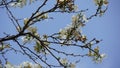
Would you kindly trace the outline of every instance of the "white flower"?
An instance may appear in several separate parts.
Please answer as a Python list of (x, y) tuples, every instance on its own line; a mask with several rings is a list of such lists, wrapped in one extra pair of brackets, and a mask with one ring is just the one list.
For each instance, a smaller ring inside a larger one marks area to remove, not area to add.
[[(61, 2), (64, 2), (65, 0), (59, 0), (59, 1), (61, 3)], [(66, 1), (68, 1), (66, 0)]]
[(21, 62), (20, 67), (24, 67), (27, 68), (28, 67), (32, 67), (33, 65), (33, 64), (27, 61), (22, 63)]
[(28, 18), (24, 18), (24, 25), (26, 25), (29, 20)]
[(65, 34), (67, 32), (63, 29), (60, 29), (60, 34)]
[(33, 68), (42, 68), (40, 64), (35, 64), (34, 63)]
[(15, 7), (21, 7), (22, 4), (21, 3), (17, 3), (16, 2)]
[(77, 11), (78, 10), (78, 6), (74, 5), (71, 7), (75, 10), (73, 11)]
[(68, 61), (65, 57), (64, 59), (61, 59), (60, 61), (63, 65), (67, 65)]
[(24, 61), (22, 65), (25, 67), (32, 67), (32, 63), (31, 63), (27, 61), (25, 63)]
[(109, 2), (107, 1), (109, 0), (103, 0), (104, 7), (105, 6), (107, 6)]
[(29, 41), (26, 37), (27, 36), (23, 36), (22, 38), (21, 36), (21, 40), (25, 43)]
[[(48, 14), (47, 13), (43, 15), (38, 17), (38, 19), (47, 19), (48, 18)], [(39, 13), (37, 14), (36, 15), (36, 16), (41, 14)]]
[(98, 5), (100, 1), (101, 0), (94, 0), (95, 5)]
[(9, 4), (9, 6), (14, 7), (15, 6), (17, 2), (13, 2)]
[(61, 1), (65, 1), (63, 0), (58, 0)]
[(20, 66), (14, 66), (14, 68), (22, 68), (21, 64)]
[(107, 55), (103, 53), (104, 54), (99, 55), (102, 57), (100, 58), (103, 58)]
[(95, 4), (98, 6), (100, 3), (102, 1), (101, 6), (103, 5), (106, 6), (108, 5), (108, 0), (99, 0), (94, 0)]
[(82, 17), (83, 19), (83, 21), (88, 22), (87, 18), (86, 17), (84, 13)]
[[(26, 61), (27, 62), (24, 62), (17, 66), (16, 65), (12, 65), (9, 63), (8, 62), (5, 66), (5, 68), (41, 68), (43, 67), (39, 64), (34, 64), (30, 62)], [(2, 65), (0, 65), (0, 68), (1, 68)]]
[(78, 22), (79, 19), (78, 16), (73, 15), (72, 18), (72, 22), (74, 23)]
[[(100, 54), (100, 55), (99, 59), (98, 57), (94, 57), (93, 60), (97, 63), (102, 62), (103, 58), (105, 58), (106, 54)], [(96, 60), (96, 58), (97, 58), (97, 59)]]
[(48, 18), (48, 14), (44, 14), (44, 18), (47, 19)]
[(70, 62), (69, 68), (75, 68), (75, 64), (71, 63)]
[(68, 34), (71, 30), (72, 26), (70, 25), (66, 25), (68, 26), (63, 29), (62, 30), (61, 28), (59, 33), (60, 33), (59, 37), (63, 39), (67, 39), (65, 38), (69, 35)]
[(6, 63), (5, 68), (14, 68), (13, 65), (9, 64), (7, 64)]

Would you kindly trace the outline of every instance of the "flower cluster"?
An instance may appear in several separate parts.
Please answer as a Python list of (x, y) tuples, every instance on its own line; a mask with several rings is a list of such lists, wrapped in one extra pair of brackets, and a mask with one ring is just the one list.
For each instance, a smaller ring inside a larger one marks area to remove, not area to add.
[[(31, 33), (32, 34), (37, 37), (40, 37), (37, 31), (37, 28), (32, 26), (27, 28), (27, 32)], [(34, 39), (31, 35), (27, 34), (27, 35), (21, 37), (21, 41), (22, 40), (24, 44), (28, 42), (30, 42)]]
[(98, 7), (98, 5), (103, 6), (101, 5), (107, 6), (108, 4), (108, 0), (94, 0), (95, 3)]
[(75, 68), (76, 67), (74, 63), (68, 63), (68, 60), (65, 58), (64, 58), (60, 60), (61, 63), (68, 68)]
[(34, 51), (39, 54), (40, 53), (44, 54), (48, 54), (48, 52), (45, 48), (45, 46), (47, 46), (51, 44), (47, 42), (43, 42), (44, 46), (42, 45), (40, 45), (42, 44), (38, 41), (37, 40), (34, 46)]
[[(46, 19), (48, 19), (48, 14), (47, 13), (42, 15), (41, 14), (40, 12), (37, 12), (35, 15), (33, 20), (29, 22), (31, 23), (29, 24), (36, 22)], [(28, 23), (29, 19), (30, 18), (24, 18), (24, 25)]]
[(82, 22), (80, 23), (84, 22), (88, 22), (88, 18), (87, 20), (86, 15), (82, 12), (76, 15), (73, 15), (72, 18), (72, 22), (75, 23), (79, 23)]
[(87, 22), (88, 22), (88, 21), (84, 14), (82, 13), (75, 15), (72, 17), (72, 24), (69, 25), (63, 29), (60, 29), (59, 35), (60, 33), (59, 38), (63, 39), (67, 39), (67, 41), (72, 40), (76, 41), (80, 41), (85, 42), (87, 40), (86, 36), (81, 34), (80, 26), (81, 27), (82, 27), (86, 24), (83, 23)]
[(1, 51), (7, 48), (10, 48), (10, 45), (6, 43), (2, 43), (4, 44), (0, 44), (0, 51)]
[[(21, 7), (21, 8), (27, 4), (27, 0), (18, 0), (15, 2), (13, 2), (9, 4), (9, 6), (14, 7)], [(37, 0), (29, 0), (29, 4), (33, 3), (33, 2)]]
[(58, 0), (58, 6), (61, 10), (66, 11), (73, 11), (77, 10), (77, 6), (75, 5), (74, 4), (74, 0)]
[(95, 5), (100, 8), (96, 9), (99, 11), (97, 11), (101, 17), (105, 12), (107, 10), (108, 2), (109, 4), (108, 0), (94, 0)]
[(92, 57), (93, 59), (93, 61), (97, 62), (95, 63), (101, 62), (106, 55), (107, 54), (102, 53), (104, 54), (100, 54), (99, 52), (99, 48), (98, 45), (95, 49), (94, 47), (94, 52), (93, 52), (89, 50), (88, 56)]
[(13, 65), (9, 63), (8, 62), (5, 66), (5, 68), (41, 68), (43, 67), (39, 64), (34, 64), (30, 62), (26, 61), (27, 62), (24, 62), (19, 65)]
[(106, 54), (102, 53), (104, 54), (100, 54), (100, 57), (96, 57), (96, 56), (93, 57), (93, 61), (95, 61), (97, 63), (104, 61), (103, 60), (106, 56)]
[(37, 12), (34, 17), (36, 18), (32, 21), (34, 22), (43, 20), (48, 18), (48, 14), (46, 13), (41, 15), (41, 12)]

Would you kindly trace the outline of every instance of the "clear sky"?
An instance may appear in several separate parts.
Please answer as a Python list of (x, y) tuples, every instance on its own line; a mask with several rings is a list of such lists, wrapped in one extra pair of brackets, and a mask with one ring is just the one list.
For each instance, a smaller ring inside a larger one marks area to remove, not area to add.
[[(120, 7), (120, 1), (118, 0), (109, 0), (109, 6), (107, 12), (102, 17), (98, 17), (93, 19), (89, 21), (85, 27), (83, 29), (83, 33), (87, 35), (91, 39), (95, 37), (99, 39), (100, 39), (104, 40), (99, 44), (101, 52), (106, 54), (107, 55), (103, 62), (99, 64), (94, 64), (96, 63), (92, 62), (91, 58), (86, 57), (82, 58), (79, 64), (78, 63), (76, 68), (120, 68), (120, 35), (120, 21), (120, 13), (119, 15), (120, 10), (119, 5)], [(68, 23), (69, 22), (71, 21), (69, 16), (71, 15), (67, 14), (59, 14), (57, 13), (52, 15), (56, 17), (51, 23), (50, 21), (52, 20), (47, 20), (39, 25), (38, 25), (40, 29), (39, 28), (39, 32), (43, 33), (43, 34), (47, 32), (49, 34), (54, 32), (59, 31), (60, 28), (64, 28)], [(1, 9), (0, 7), (0, 37), (4, 36), (3, 32), (11, 33), (15, 34), (16, 33), (12, 24), (12, 23), (8, 22), (10, 21), (6, 19), (6, 13), (5, 9)], [(19, 8), (15, 8), (18, 10), (14, 11), (13, 11), (15, 15), (19, 18), (29, 17), (32, 11), (33, 12), (37, 5), (38, 4), (30, 6), (33, 8), (30, 8), (26, 9), (27, 7), (22, 8), (24, 9), (23, 11)], [(88, 8), (91, 9), (87, 12), (91, 12), (86, 14), (88, 14), (92, 13), (93, 10), (91, 10), (92, 9), (94, 5), (92, 1), (91, 3), (92, 0), (80, 1), (82, 0), (77, 0), (77, 4), (81, 5), (85, 5), (80, 9), (84, 9)], [(25, 59), (21, 58), (22, 56), (17, 57), (17, 58), (12, 55), (6, 55), (8, 56), (12, 59), (13, 60), (11, 60), (13, 64), (17, 64), (21, 62)], [(18, 60), (19, 58), (20, 60)], [(19, 62), (17, 61), (21, 61)]]

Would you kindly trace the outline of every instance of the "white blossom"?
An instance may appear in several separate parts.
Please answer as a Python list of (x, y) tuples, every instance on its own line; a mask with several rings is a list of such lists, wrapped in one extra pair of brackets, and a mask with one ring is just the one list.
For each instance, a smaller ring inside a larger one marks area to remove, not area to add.
[(73, 15), (72, 18), (72, 22), (74, 23), (78, 22), (79, 19), (77, 15)]
[(21, 3), (17, 3), (12, 7), (21, 7), (22, 4)]
[[(99, 58), (94, 56), (93, 60), (97, 63), (102, 62), (102, 61), (105, 57), (107, 55), (103, 53), (102, 55), (101, 53)], [(97, 59), (96, 60), (96, 58), (97, 58)]]
[(75, 10), (73, 11), (77, 11), (78, 10), (78, 6), (74, 5), (71, 7)]
[(22, 38), (21, 36), (21, 40), (25, 43), (29, 41), (26, 37), (27, 36), (23, 36)]
[[(41, 68), (43, 67), (39, 64), (34, 64), (28, 61), (26, 61), (24, 62), (19, 65), (12, 65), (9, 63), (5, 64), (5, 68)], [(1, 67), (0, 66), (0, 68), (1, 68)]]
[(18, 66), (14, 66), (14, 68), (22, 68), (22, 66), (20, 65)]
[(44, 14), (44, 18), (47, 19), (48, 18), (48, 14)]
[(95, 5), (98, 5), (100, 1), (101, 0), (94, 0)]
[(62, 30), (61, 28), (59, 33), (60, 33), (59, 37), (63, 39), (67, 39), (66, 38), (68, 35), (69, 31), (71, 31), (71, 28), (74, 26), (70, 25), (66, 25), (68, 26), (63, 29)]
[(17, 2), (13, 2), (9, 4), (9, 6), (14, 7), (15, 6)]
[(61, 1), (65, 1), (63, 0), (58, 0)]
[(94, 0), (95, 5), (97, 5), (97, 7), (100, 3), (102, 1), (101, 6), (103, 5), (106, 6), (108, 5), (108, 0), (99, 0)]
[(76, 67), (75, 64), (71, 63), (69, 64), (69, 68), (75, 68)]
[(60, 34), (59, 37), (63, 39), (66, 39), (67, 36), (65, 35), (66, 31), (64, 30), (60, 30)]
[(35, 64), (34, 63), (33, 68), (42, 68), (40, 64)]
[(14, 66), (10, 64), (6, 64), (5, 67), (6, 68), (14, 68)]
[(24, 18), (24, 25), (26, 25), (29, 19), (28, 18)]
[(109, 0), (103, 0), (104, 6), (107, 6), (109, 2), (107, 1)]
[[(64, 2), (65, 0), (59, 0), (59, 2)], [(67, 0), (66, 0), (67, 1)]]
[(83, 21), (88, 22), (87, 18), (86, 17), (84, 13), (82, 17), (83, 19)]
[(99, 55), (102, 57), (100, 58), (103, 58), (107, 55), (103, 53), (104, 54)]
[(31, 63), (27, 61), (25, 63), (24, 61), (22, 65), (25, 67), (29, 67), (28, 66), (32, 67), (32, 63)]
[(64, 59), (61, 59), (60, 61), (63, 65), (67, 65), (68, 61), (65, 57)]

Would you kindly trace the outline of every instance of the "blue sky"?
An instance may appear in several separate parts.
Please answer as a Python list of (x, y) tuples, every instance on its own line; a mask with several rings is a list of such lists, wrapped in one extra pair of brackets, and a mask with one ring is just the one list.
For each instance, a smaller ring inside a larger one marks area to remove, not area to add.
[[(85, 34), (91, 39), (95, 37), (99, 39), (100, 39), (104, 40), (99, 44), (101, 52), (106, 54), (107, 55), (103, 62), (99, 64), (94, 64), (96, 63), (92, 62), (91, 58), (86, 57), (82, 58), (79, 64), (78, 63), (76, 68), (119, 68), (120, 66), (120, 54), (119, 56), (120, 48), (120, 32), (119, 27), (120, 29), (120, 21), (119, 23), (120, 13), (119, 15), (120, 9), (119, 10), (120, 3), (119, 5), (120, 1), (118, 0), (109, 0), (109, 6), (107, 12), (102, 17), (98, 17), (93, 19), (89, 21), (85, 27), (83, 29), (83, 33)], [(43, 34), (47, 32), (49, 34), (59, 31), (60, 28), (63, 28), (71, 21), (69, 16), (71, 16), (74, 14), (68, 15), (70, 14), (61, 14), (55, 13), (57, 14), (49, 14), (55, 16), (55, 19), (51, 20), (46, 20), (44, 24), (44, 22), (38, 25), (41, 29), (39, 29), (39, 32), (42, 32)], [(9, 22), (9, 20), (6, 20), (6, 13), (5, 9), (0, 9), (0, 18), (1, 22), (0, 29), (0, 37), (4, 36), (3, 35), (3, 32), (11, 33), (15, 34), (16, 33), (12, 24), (12, 23)], [(36, 5), (32, 5), (32, 10), (31, 8), (27, 9), (26, 9), (27, 7), (22, 8), (24, 9), (23, 11), (19, 8), (15, 8), (18, 10), (14, 11), (13, 11), (15, 15), (20, 18), (29, 17), (30, 15), (37, 7), (34, 6)], [(85, 5), (79, 8), (84, 9), (88, 8), (90, 9), (87, 14), (94, 12), (92, 8), (93, 8), (94, 4), (90, 1), (92, 0), (81, 1), (77, 0), (78, 1), (77, 4), (81, 5)], [(11, 60), (13, 64), (17, 62), (18, 63), (20, 63), (16, 61), (18, 60), (19, 58), (21, 62), (25, 59), (20, 59), (22, 56), (20, 56), (17, 58), (12, 55), (8, 55), (6, 56), (10, 56), (12, 60)], [(12, 61), (13, 60), (15, 61)]]

